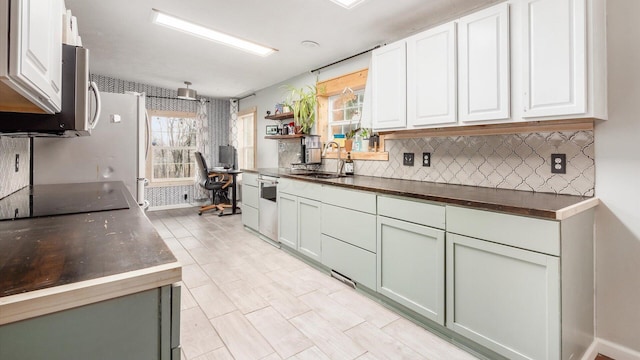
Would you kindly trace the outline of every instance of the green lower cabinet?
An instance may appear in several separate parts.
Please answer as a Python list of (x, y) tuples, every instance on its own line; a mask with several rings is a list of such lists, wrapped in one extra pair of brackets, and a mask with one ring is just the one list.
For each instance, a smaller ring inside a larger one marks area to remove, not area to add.
[(510, 359), (560, 359), (560, 261), (558, 257), (450, 233), (446, 233), (447, 322), (446, 327)]
[(298, 200), (298, 223), (299, 227), (298, 232), (298, 251), (307, 256), (319, 262), (321, 261), (321, 216), (322, 202), (299, 197)]
[(440, 324), (445, 325), (445, 232), (438, 229), (398, 220), (378, 215), (377, 220), (378, 227), (377, 236), (377, 291), (423, 316)]
[(0, 326), (0, 359), (23, 360), (43, 359), (52, 360), (84, 359), (99, 360), (134, 360), (145, 359), (172, 360), (179, 359), (180, 350), (179, 317), (180, 302), (179, 287), (166, 286), (159, 288), (33, 318)]

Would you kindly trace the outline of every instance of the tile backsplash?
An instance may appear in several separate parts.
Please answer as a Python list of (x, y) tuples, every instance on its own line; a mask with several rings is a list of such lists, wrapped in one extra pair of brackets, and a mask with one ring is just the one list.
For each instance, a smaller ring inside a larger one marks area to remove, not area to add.
[[(561, 194), (594, 196), (595, 180), (594, 131), (566, 131), (564, 132), (540, 132), (520, 134), (476, 136), (436, 137), (396, 140), (386, 140), (385, 147), (389, 154), (389, 161), (373, 161), (355, 160), (355, 174), (381, 177), (498, 188)], [(567, 160), (567, 174), (552, 174), (550, 158), (552, 153), (565, 153)], [(415, 153), (415, 166), (403, 166), (403, 153)], [(431, 152), (431, 167), (423, 167), (421, 161), (423, 152)], [(326, 171), (335, 171), (335, 160), (325, 160), (323, 166)]]
[[(29, 185), (29, 176), (30, 152), (29, 147), (30, 140), (25, 138), (13, 138), (0, 136), (0, 198), (5, 197), (26, 186)], [(16, 154), (19, 154), (19, 161), (18, 172), (15, 171)]]

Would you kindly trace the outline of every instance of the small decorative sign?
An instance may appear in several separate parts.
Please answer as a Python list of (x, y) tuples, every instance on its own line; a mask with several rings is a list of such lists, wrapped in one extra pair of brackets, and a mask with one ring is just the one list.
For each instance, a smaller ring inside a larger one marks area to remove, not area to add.
[(277, 135), (278, 133), (278, 126), (276, 125), (266, 125), (266, 135)]

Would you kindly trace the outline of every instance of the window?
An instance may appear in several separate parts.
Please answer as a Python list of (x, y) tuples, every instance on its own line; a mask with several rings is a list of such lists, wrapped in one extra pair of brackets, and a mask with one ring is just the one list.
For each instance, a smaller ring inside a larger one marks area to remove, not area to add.
[(238, 137), (237, 135), (238, 145), (238, 168), (243, 169), (251, 169), (256, 167), (256, 121), (256, 109), (254, 108), (246, 112), (242, 112), (238, 114), (237, 120)]
[[(322, 142), (333, 141), (336, 134), (345, 134), (350, 130), (356, 130), (363, 112), (363, 104), (368, 70), (364, 69), (319, 82), (316, 85), (319, 93), (318, 98), (318, 126), (317, 130)], [(383, 161), (388, 161), (388, 152), (382, 151), (370, 151), (361, 143), (359, 148), (355, 143), (351, 158), (357, 160), (361, 159)], [(344, 148), (341, 155), (336, 152), (327, 152), (323, 158), (330, 158), (345, 157)], [(364, 119), (360, 126), (370, 131), (371, 124), (364, 123), (368, 120)], [(384, 149), (384, 134), (380, 138), (380, 149)], [(371, 135), (367, 133), (363, 135)]]
[(329, 97), (329, 119), (328, 123), (329, 127), (328, 132), (329, 138), (333, 139), (335, 134), (345, 134), (350, 130), (357, 128), (362, 112), (364, 93), (364, 89), (354, 91), (347, 87), (343, 93)]
[(175, 113), (152, 112), (150, 124), (151, 156), (148, 157), (148, 167), (152, 182), (193, 181), (197, 170), (193, 153), (196, 151), (196, 135), (197, 131), (195, 114), (173, 112)]

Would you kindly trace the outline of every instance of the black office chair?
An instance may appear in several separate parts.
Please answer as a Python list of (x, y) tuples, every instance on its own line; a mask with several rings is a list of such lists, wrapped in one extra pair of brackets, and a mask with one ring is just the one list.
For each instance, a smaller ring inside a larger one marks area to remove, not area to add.
[(233, 206), (229, 204), (229, 202), (227, 195), (227, 188), (232, 182), (232, 177), (227, 174), (211, 172), (208, 170), (204, 156), (199, 152), (195, 152), (195, 157), (203, 179), (199, 185), (205, 189), (212, 191), (212, 204), (201, 206), (198, 215), (202, 215), (203, 212), (214, 209), (220, 211), (219, 216), (223, 213), (224, 209)]

